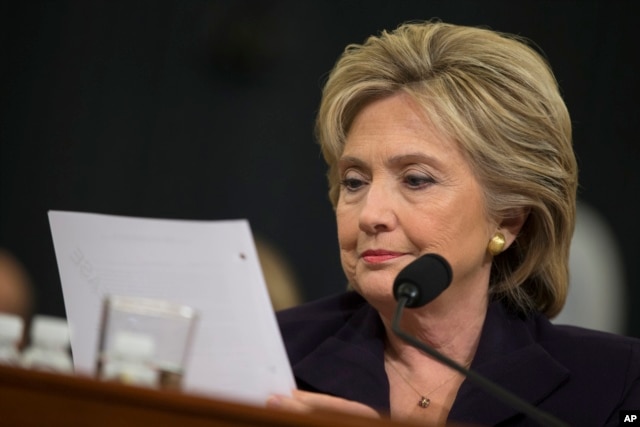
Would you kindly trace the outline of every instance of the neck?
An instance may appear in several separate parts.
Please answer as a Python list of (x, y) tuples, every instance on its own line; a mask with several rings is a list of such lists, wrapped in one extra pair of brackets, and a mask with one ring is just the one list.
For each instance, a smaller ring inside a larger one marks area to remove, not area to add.
[[(415, 309), (405, 309), (400, 324), (401, 329), (465, 367), (472, 360), (477, 347), (487, 310), (488, 297), (485, 293), (484, 297), (478, 296), (460, 300), (453, 304), (449, 301), (443, 300), (436, 300), (426, 306)], [(382, 320), (387, 332), (386, 355), (404, 365), (409, 370), (419, 365), (424, 369), (425, 363), (435, 369), (439, 370), (444, 367), (438, 362), (399, 338), (391, 331), (392, 318), (382, 315)]]

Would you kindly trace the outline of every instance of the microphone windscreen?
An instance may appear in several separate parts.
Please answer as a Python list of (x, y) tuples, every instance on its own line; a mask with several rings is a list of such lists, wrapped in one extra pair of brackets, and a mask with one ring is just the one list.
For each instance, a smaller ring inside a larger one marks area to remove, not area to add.
[(396, 300), (399, 298), (398, 291), (399, 287), (404, 284), (409, 284), (415, 286), (418, 294), (405, 306), (410, 307), (420, 307), (430, 302), (443, 292), (450, 284), (452, 280), (452, 270), (448, 262), (441, 256), (437, 254), (425, 254), (412, 262), (402, 269), (395, 279), (393, 287), (394, 296)]

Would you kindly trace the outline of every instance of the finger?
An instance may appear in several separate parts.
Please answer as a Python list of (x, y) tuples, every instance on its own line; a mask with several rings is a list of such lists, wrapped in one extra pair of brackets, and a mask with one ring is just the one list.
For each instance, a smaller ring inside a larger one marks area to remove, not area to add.
[(293, 399), (299, 401), (306, 407), (320, 410), (335, 411), (350, 413), (356, 415), (371, 417), (379, 417), (379, 414), (373, 409), (361, 403), (325, 394), (308, 392), (299, 390), (293, 390), (292, 395)]
[(283, 395), (271, 395), (267, 401), (266, 405), (268, 408), (285, 410), (290, 411), (301, 413), (308, 413), (314, 410), (313, 408), (307, 404), (295, 398)]

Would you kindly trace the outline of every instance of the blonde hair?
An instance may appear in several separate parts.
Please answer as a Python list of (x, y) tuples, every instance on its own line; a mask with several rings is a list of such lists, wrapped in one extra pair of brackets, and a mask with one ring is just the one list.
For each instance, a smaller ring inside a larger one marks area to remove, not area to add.
[(577, 180), (577, 165), (572, 146), (570, 117), (560, 94), (557, 83), (546, 61), (522, 38), (481, 28), (458, 26), (437, 21), (405, 23), (393, 31), (370, 37), (362, 44), (349, 45), (338, 60), (326, 82), (316, 123), (316, 134), (328, 167), (329, 197), (335, 208), (339, 193), (337, 162), (342, 152), (350, 125), (363, 106), (372, 101), (399, 92), (407, 93), (423, 107), (437, 129), (460, 144), (484, 189), (487, 211), (492, 218), (504, 218), (516, 211), (528, 211), (529, 215), (513, 245), (493, 260), (490, 288), (492, 294), (520, 312), (539, 310), (551, 318), (560, 311), (566, 298), (568, 283), (568, 255), (575, 219)]

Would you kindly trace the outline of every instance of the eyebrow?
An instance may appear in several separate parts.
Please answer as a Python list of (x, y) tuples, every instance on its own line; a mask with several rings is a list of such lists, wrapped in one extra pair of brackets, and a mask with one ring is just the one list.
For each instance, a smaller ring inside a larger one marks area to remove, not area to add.
[(441, 166), (441, 161), (437, 158), (433, 156), (420, 152), (415, 152), (413, 153), (408, 153), (396, 155), (387, 160), (386, 164), (387, 163), (391, 165), (403, 164), (412, 163), (424, 163), (431, 164), (437, 166)]
[(356, 157), (350, 156), (344, 156), (340, 158), (339, 158), (337, 163), (339, 168), (343, 168), (348, 165), (355, 165), (359, 167), (363, 167), (367, 165), (366, 164), (365, 162)]
[[(433, 165), (438, 168), (442, 168), (442, 163), (438, 158), (419, 152), (414, 152), (412, 153), (406, 153), (395, 155), (386, 160), (385, 164), (393, 166), (403, 165), (406, 164), (425, 163)], [(343, 156), (338, 161), (338, 166), (343, 167), (347, 165), (354, 165), (359, 167), (363, 167), (367, 166), (366, 162), (357, 157), (351, 156)]]

